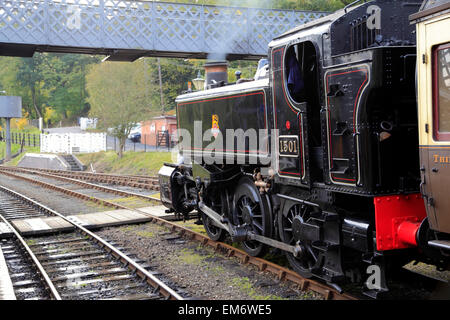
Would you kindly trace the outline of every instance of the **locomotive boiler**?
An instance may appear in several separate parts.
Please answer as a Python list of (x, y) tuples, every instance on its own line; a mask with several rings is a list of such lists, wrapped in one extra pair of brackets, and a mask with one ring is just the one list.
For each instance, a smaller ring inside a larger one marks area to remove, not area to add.
[(256, 77), (251, 82), (241, 78), (235, 85), (213, 80), (207, 90), (181, 95), (177, 100), (177, 116), (180, 135), (180, 163), (166, 164), (160, 171), (161, 200), (172, 211), (184, 214), (197, 210), (207, 233), (214, 241), (229, 236), (253, 256), (263, 255), (270, 246), (283, 251), (295, 271), (305, 277), (317, 277), (335, 285), (365, 279), (368, 266), (374, 265), (380, 268), (383, 279), (379, 287), (366, 290), (367, 295), (375, 296), (388, 290), (385, 278), (390, 272), (412, 260), (425, 261), (445, 269), (448, 265), (448, 256), (441, 249), (428, 245), (429, 241), (447, 239), (444, 233), (436, 240), (434, 231), (450, 232), (446, 229), (436, 229), (435, 220), (428, 222), (434, 211), (428, 211), (428, 217), (421, 191), (424, 185), (420, 167), (418, 116), (416, 97), (416, 41), (415, 26), (409, 22), (409, 16), (419, 11), (422, 2), (376, 0), (348, 6), (342, 10), (289, 31), (269, 43), (267, 64), (261, 63)]

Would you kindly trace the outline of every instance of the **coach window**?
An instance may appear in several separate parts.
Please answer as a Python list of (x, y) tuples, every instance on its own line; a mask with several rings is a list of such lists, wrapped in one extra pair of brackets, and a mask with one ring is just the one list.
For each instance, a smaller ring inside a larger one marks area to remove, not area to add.
[(434, 127), (434, 139), (440, 141), (450, 141), (450, 43), (439, 46), (434, 49), (433, 70), (433, 103), (434, 109), (433, 113)]

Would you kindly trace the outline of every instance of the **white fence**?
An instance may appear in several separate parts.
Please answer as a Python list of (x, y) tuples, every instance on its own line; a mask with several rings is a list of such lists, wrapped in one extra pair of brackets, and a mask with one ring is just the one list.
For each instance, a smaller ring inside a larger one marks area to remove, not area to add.
[(96, 129), (98, 121), (98, 119), (96, 118), (81, 118), (79, 119), (80, 129), (84, 131), (88, 129)]
[(70, 133), (60, 134), (54, 133), (52, 134), (41, 134), (41, 152), (46, 153), (64, 153), (68, 154), (77, 153), (91, 153), (95, 152), (106, 151), (106, 145), (107, 137), (106, 133), (88, 133), (82, 134)]

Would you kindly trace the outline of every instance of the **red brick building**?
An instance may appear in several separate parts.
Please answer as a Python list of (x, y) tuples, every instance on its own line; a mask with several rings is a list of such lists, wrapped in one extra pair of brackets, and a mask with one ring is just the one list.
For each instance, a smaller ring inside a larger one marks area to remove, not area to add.
[(174, 140), (177, 127), (177, 123), (176, 116), (167, 115), (163, 116), (156, 117), (151, 120), (142, 122), (141, 143), (151, 146), (167, 146), (166, 143), (167, 139), (172, 142)]

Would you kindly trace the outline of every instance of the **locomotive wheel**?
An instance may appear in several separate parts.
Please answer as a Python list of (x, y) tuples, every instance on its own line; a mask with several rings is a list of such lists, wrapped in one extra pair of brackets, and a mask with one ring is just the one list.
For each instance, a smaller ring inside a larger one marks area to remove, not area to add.
[(221, 228), (214, 225), (213, 220), (203, 213), (202, 214), (202, 219), (205, 230), (209, 238), (214, 241), (223, 241), (226, 235), (226, 231)]
[(284, 214), (280, 214), (278, 222), (279, 228), (279, 233), (282, 241), (290, 245), (296, 245), (297, 243), (301, 246), (303, 254), (298, 258), (290, 253), (286, 253), (286, 256), (290, 264), (295, 271), (306, 278), (310, 278), (313, 276), (311, 271), (316, 264), (318, 259), (318, 254), (316, 249), (312, 248), (310, 241), (302, 241), (299, 228), (300, 224), (308, 220), (312, 211), (311, 207), (299, 204), (293, 204)]
[[(271, 237), (272, 233), (272, 222), (267, 196), (261, 196), (252, 179), (245, 177), (240, 180), (234, 195), (233, 204), (233, 216), (235, 225), (244, 226), (247, 230), (266, 237)], [(242, 244), (245, 251), (252, 256), (260, 256), (264, 254), (267, 248), (264, 244), (256, 241), (244, 241)]]
[[(204, 227), (207, 234), (210, 239), (214, 241), (223, 241), (228, 233), (225, 230), (217, 226), (212, 219), (202, 212), (201, 214)], [(229, 204), (227, 200), (228, 198), (228, 192), (226, 189), (221, 192), (225, 195), (214, 199), (213, 195), (218, 196), (219, 192), (215, 190), (207, 197), (206, 204), (210, 207), (219, 212), (223, 211), (228, 212)]]

